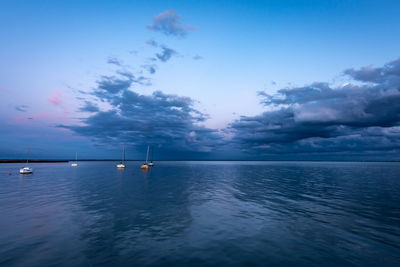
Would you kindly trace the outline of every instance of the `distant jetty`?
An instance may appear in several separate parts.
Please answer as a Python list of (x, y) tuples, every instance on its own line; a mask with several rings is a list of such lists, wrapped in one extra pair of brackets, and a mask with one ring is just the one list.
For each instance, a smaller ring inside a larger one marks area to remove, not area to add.
[[(29, 160), (30, 163), (61, 163), (68, 162), (68, 160)], [(0, 160), (0, 163), (24, 163), (27, 161), (25, 160)]]

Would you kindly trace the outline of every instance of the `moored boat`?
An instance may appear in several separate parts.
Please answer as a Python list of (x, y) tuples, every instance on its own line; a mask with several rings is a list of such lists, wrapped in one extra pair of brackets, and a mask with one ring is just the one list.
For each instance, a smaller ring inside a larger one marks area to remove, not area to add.
[(19, 171), (20, 174), (31, 174), (33, 173), (33, 169), (29, 167), (23, 167), (25, 168), (21, 168)]
[(75, 162), (70, 165), (73, 167), (74, 167), (78, 166), (77, 159), (77, 151), (76, 153)]
[(149, 167), (153, 167), (154, 165), (153, 161), (154, 159), (154, 148), (152, 145), (151, 150), (151, 158), (149, 163), (148, 164)]
[(146, 160), (144, 164), (140, 166), (141, 169), (146, 170), (149, 168), (148, 160), (149, 152), (149, 146), (147, 147)]
[[(33, 173), (33, 169), (27, 166), (24, 167), (19, 170), (20, 175), (21, 174), (31, 174)], [(28, 165), (29, 158), (30, 148), (29, 146), (27, 153), (27, 159), (26, 164)]]
[(125, 168), (125, 156), (124, 143), (122, 146), (122, 159), (120, 163), (118, 165), (117, 163), (117, 168)]

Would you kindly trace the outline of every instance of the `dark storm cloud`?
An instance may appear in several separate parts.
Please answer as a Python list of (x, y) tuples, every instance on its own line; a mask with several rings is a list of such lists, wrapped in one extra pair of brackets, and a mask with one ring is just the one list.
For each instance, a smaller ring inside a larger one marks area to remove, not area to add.
[[(115, 77), (109, 84), (122, 84), (117, 90), (95, 89), (92, 95), (101, 100), (108, 103), (111, 108), (95, 112), (89, 117), (82, 119), (83, 125), (74, 125), (70, 126), (62, 125), (58, 127), (67, 128), (83, 136), (88, 136), (101, 143), (106, 144), (124, 143), (134, 145), (153, 144), (165, 150), (176, 151), (208, 152), (214, 150), (223, 141), (220, 135), (217, 131), (198, 125), (208, 117), (194, 108), (194, 102), (191, 98), (168, 94), (158, 91), (150, 95), (142, 95), (129, 89), (125, 83), (117, 81)], [(89, 101), (83, 109), (88, 112), (92, 104)]]
[(161, 46), (162, 51), (161, 52), (156, 54), (156, 57), (163, 62), (165, 62), (169, 60), (172, 56), (176, 54), (176, 51), (172, 49), (165, 46)]
[(334, 89), (325, 83), (315, 83), (308, 86), (279, 90), (277, 94), (270, 95), (263, 92), (259, 93), (263, 98), (262, 102), (269, 110), (257, 116), (244, 116), (230, 125), (230, 129), (233, 136), (232, 142), (242, 149), (256, 153), (334, 152), (357, 151), (378, 151), (399, 150), (400, 146), (400, 60), (390, 62), (381, 68), (366, 67), (359, 70), (349, 69), (344, 72), (352, 78), (362, 84), (349, 84)]
[(24, 105), (17, 105), (19, 106), (15, 106), (15, 109), (18, 111), (22, 112), (26, 112), (28, 107), (30, 106)]
[(160, 32), (168, 36), (172, 35), (173, 36), (177, 36), (182, 37), (186, 36), (189, 32), (197, 29), (197, 27), (182, 24), (180, 21), (180, 18), (176, 11), (171, 9), (163, 12), (153, 18), (152, 24), (147, 26), (148, 29), (155, 31)]

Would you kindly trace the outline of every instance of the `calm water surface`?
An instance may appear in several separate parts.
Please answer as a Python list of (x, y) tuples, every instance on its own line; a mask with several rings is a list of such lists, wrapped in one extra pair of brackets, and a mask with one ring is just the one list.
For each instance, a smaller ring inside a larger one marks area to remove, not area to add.
[(64, 266), (79, 265), (83, 266), (114, 265), (122, 266), (143, 265), (207, 266), (238, 265), (257, 266), (280, 265), (310, 266), (314, 265), (335, 266), (400, 266), (400, 163), (270, 162), (160, 162), (148, 172), (139, 170), (140, 162), (128, 162), (126, 170), (116, 170), (116, 162), (79, 162), (79, 166), (75, 168), (66, 163), (40, 164), (30, 164), (35, 170), (33, 175), (20, 175), (16, 173), (22, 164), (0, 164), (0, 266)]

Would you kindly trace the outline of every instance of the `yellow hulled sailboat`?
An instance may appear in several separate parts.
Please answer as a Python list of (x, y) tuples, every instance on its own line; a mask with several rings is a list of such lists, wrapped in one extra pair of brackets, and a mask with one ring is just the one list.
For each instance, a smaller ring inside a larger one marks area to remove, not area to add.
[(147, 170), (149, 167), (148, 163), (149, 149), (149, 145), (147, 148), (146, 161), (143, 165), (142, 164), (140, 168), (143, 170)]

